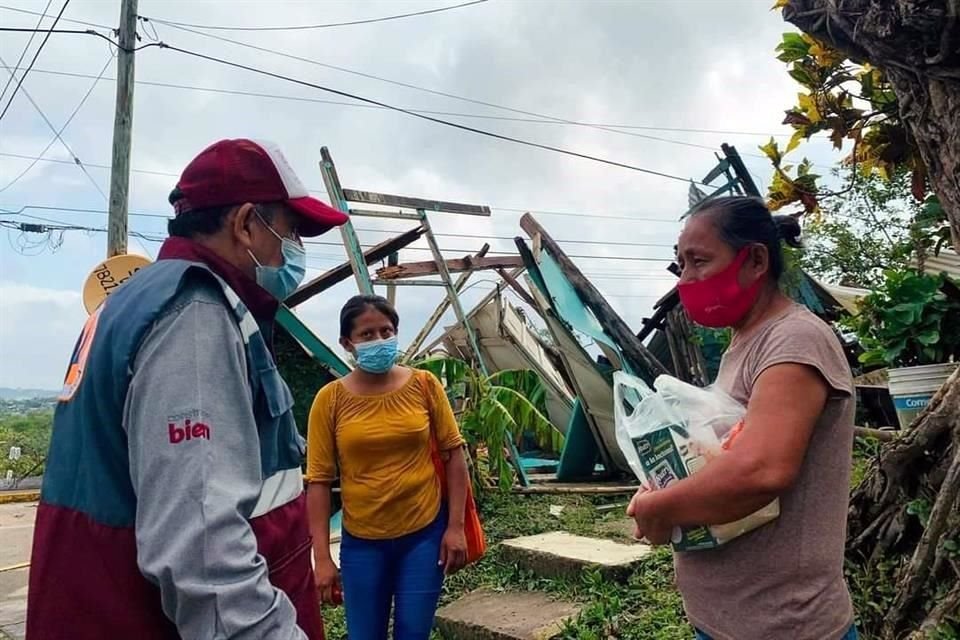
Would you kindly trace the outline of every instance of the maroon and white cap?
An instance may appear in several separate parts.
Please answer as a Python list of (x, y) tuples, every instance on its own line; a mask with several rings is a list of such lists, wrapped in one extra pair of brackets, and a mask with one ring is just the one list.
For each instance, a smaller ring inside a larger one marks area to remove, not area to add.
[(271, 142), (246, 139), (227, 139), (216, 142), (204, 150), (186, 166), (177, 184), (176, 197), (170, 197), (177, 215), (188, 211), (249, 203), (283, 202), (300, 215), (299, 234), (304, 237), (316, 236), (347, 222), (348, 218), (344, 213), (310, 196), (277, 145)]

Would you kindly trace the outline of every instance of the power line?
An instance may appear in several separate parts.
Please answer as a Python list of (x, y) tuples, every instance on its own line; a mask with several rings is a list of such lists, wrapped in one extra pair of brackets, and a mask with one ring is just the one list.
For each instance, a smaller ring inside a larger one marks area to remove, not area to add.
[[(69, 29), (53, 29), (49, 31), (45, 30), (39, 30), (45, 33), (69, 35), (81, 35), (94, 36), (104, 40), (113, 47), (128, 52), (137, 52), (149, 48), (161, 46), (159, 42), (152, 42), (148, 44), (130, 48), (121, 47), (118, 42), (103, 34), (92, 29), (83, 30)], [(37, 29), (2, 27), (0, 32), (19, 33), (38, 33)]]
[(646, 174), (687, 183), (696, 182), (687, 178), (565, 149), (496, 133), (422, 114), (375, 100), (269, 71), (185, 49), (164, 43), (159, 43), (159, 47), (200, 59), (301, 85), (370, 104), (376, 105), (423, 120), (491, 138), (540, 149), (608, 165), (632, 170)]
[[(106, 195), (99, 185), (90, 174), (79, 158), (74, 152), (31, 95), (26, 89), (23, 89), (23, 94), (42, 118), (53, 133), (73, 159), (74, 163), (78, 166), (94, 187), (106, 201), (108, 199)], [(9, 70), (8, 66), (0, 55), (0, 64)], [(21, 84), (26, 74), (20, 77)], [(10, 71), (11, 75), (14, 72)]]
[(461, 4), (420, 11), (377, 18), (357, 20), (345, 22), (320, 24), (283, 26), (255, 27), (235, 27), (184, 23), (154, 19), (157, 23), (215, 31), (293, 31), (319, 29), (376, 23), (449, 11), (487, 2), (489, 0), (474, 0)]
[[(0, 209), (4, 213), (11, 215), (27, 215), (22, 212), (29, 210), (56, 211), (67, 213), (74, 213), (106, 215), (108, 211), (100, 209), (62, 207), (36, 205), (26, 205), (17, 210), (9, 209)], [(662, 243), (648, 243), (599, 240), (595, 241), (558, 239), (557, 242), (563, 244), (580, 244), (666, 248), (672, 249), (674, 245)], [(439, 232), (433, 234), (439, 237), (461, 238), (485, 240), (494, 240), (513, 241), (515, 236), (480, 236), (468, 234)], [(168, 220), (173, 216), (164, 214), (141, 212), (129, 212), (130, 217), (138, 217)], [(306, 240), (305, 244), (310, 245), (343, 247), (342, 243), (318, 240)], [(371, 229), (363, 228), (356, 231), (388, 233), (400, 233), (395, 230)], [(474, 253), (472, 250), (443, 249), (452, 252)], [(411, 250), (428, 251), (427, 247), (406, 247)], [(512, 255), (516, 252), (493, 252), (505, 255)], [(369, 248), (375, 245), (365, 244), (362, 248)]]
[(19, 174), (14, 178), (5, 186), (0, 189), (0, 193), (5, 191), (15, 184), (34, 168), (52, 146), (60, 139), (61, 135), (73, 120), (90, 96), (115, 56), (112, 52), (100, 72), (91, 85), (76, 107), (70, 115), (36, 159), (35, 159)]
[[(40, 225), (19, 222), (14, 220), (0, 219), (0, 227), (18, 230), (27, 233), (43, 233), (69, 231), (81, 231), (89, 233), (107, 233), (106, 228), (67, 224), (63, 221), (42, 217), (23, 214), (24, 217), (44, 223)], [(669, 276), (658, 276), (647, 273), (610, 276), (598, 273), (593, 273), (588, 271), (583, 274), (597, 280), (636, 281), (651, 281), (672, 280), (676, 279)], [(167, 238), (146, 232), (130, 230), (129, 235), (138, 239), (156, 243), (163, 243)], [(320, 253), (309, 253), (308, 258), (323, 260), (337, 264), (341, 264), (344, 260), (343, 256)], [(307, 263), (309, 267), (317, 269), (328, 269), (331, 265), (322, 266), (311, 263)]]
[[(590, 123), (581, 122), (501, 105), (494, 103), (431, 89), (366, 73), (343, 67), (329, 64), (285, 52), (267, 48), (209, 33), (198, 31), (159, 20), (153, 19), (157, 23), (176, 29), (204, 37), (222, 41), (238, 46), (276, 55), (357, 76), (403, 87), (409, 89), (456, 100), (527, 116), (531, 116), (564, 124), (587, 127), (619, 134), (664, 141), (664, 139), (628, 131), (623, 131), (607, 126)], [(673, 140), (674, 143), (694, 146), (698, 145)], [(141, 20), (152, 20), (146, 17), (141, 16)]]
[[(110, 31), (116, 31), (115, 27), (108, 25), (81, 20), (68, 18), (64, 18), (60, 21), (67, 23), (76, 24), (98, 28)], [(51, 15), (46, 13), (46, 9), (43, 13), (20, 8), (0, 5), (0, 9), (13, 12), (29, 15), (43, 17), (54, 17)]]
[[(647, 262), (668, 263), (674, 259), (669, 257), (627, 256), (613, 256), (594, 254), (566, 254), (569, 258), (611, 260), (635, 262)], [(441, 251), (447, 253), (468, 255), (476, 252), (476, 248), (471, 249), (463, 248), (441, 247)], [(320, 241), (304, 241), (307, 246), (333, 246), (342, 247), (343, 245), (339, 243)], [(490, 250), (487, 255), (494, 255), (509, 256), (516, 255), (516, 251), (502, 251)], [(401, 249), (405, 251), (431, 252), (429, 247), (408, 247)], [(361, 248), (366, 249), (374, 247), (376, 245), (360, 244)], [(477, 240), (485, 240), (481, 236)]]
[[(66, 160), (55, 158), (46, 158), (8, 152), (0, 152), (0, 157), (8, 157), (26, 160), (46, 162), (62, 164), (74, 164), (73, 160)], [(130, 172), (151, 175), (179, 178), (179, 174), (133, 168)], [(85, 166), (92, 168), (110, 170), (111, 166), (101, 163), (84, 162)]]
[(2, 121), (12, 104), (26, 77), (36, 62), (39, 56), (49, 39), (61, 17), (71, 0), (65, 0), (64, 3), (54, 21), (45, 35), (26, 70), (22, 73), (12, 93), (9, 100), (0, 115), (0, 121)]
[[(546, 216), (588, 218), (595, 219), (680, 225), (681, 220), (672, 218), (654, 218), (631, 215), (603, 214), (584, 212), (544, 210), (529, 208), (490, 206), (490, 210), (508, 213), (528, 213)], [(178, 174), (144, 170), (132, 169), (131, 172), (173, 177), (179, 178)], [(147, 213), (133, 213), (129, 215), (170, 219), (173, 214)], [(51, 207), (52, 210), (59, 210), (90, 213), (108, 213), (102, 210), (78, 209)], [(28, 160), (38, 159), (28, 155), (0, 152), (0, 157), (9, 157)], [(40, 161), (62, 164), (74, 164), (72, 161), (52, 158), (41, 158)], [(110, 166), (102, 164), (84, 163), (86, 167), (109, 170)], [(316, 189), (310, 193), (320, 193)]]
[[(605, 127), (613, 129), (627, 129), (669, 132), (790, 138), (791, 134), (781, 133), (700, 128), (691, 128), (583, 122), (545, 116), (460, 96), (385, 78), (276, 50), (257, 46), (252, 44), (190, 29), (168, 21), (140, 16), (142, 20), (155, 22), (197, 35), (222, 41), (239, 46), (322, 67), (440, 96), (527, 115), (538, 115), (537, 119), (517, 119), (495, 116), (409, 109), (436, 115), (444, 115), (543, 123), (566, 124), (588, 127)], [(104, 29), (115, 30), (111, 26), (92, 22), (65, 18), (63, 21)], [(1, 5), (0, 9), (36, 16), (43, 17), (47, 14)], [(165, 85), (161, 83), (152, 83), (161, 86), (177, 87), (177, 85)], [(235, 92), (243, 96), (245, 92)]]
[[(18, 71), (37, 34), (36, 32), (31, 34), (24, 48), (19, 57), (15, 66)], [(52, 3), (52, 0), (47, 0), (47, 3), (41, 15), (36, 24), (35, 28), (38, 32), (45, 17), (47, 11)], [(0, 92), (0, 104), (6, 96), (7, 91), (15, 76), (11, 75)]]
[[(500, 116), (493, 115), (435, 110), (405, 107), (409, 111), (431, 115), (534, 124), (567, 125), (586, 127), (597, 127), (685, 133), (769, 137), (789, 137), (789, 134), (776, 134), (760, 132), (650, 126), (602, 123), (574, 122), (543, 118)], [(136, 80), (136, 84), (147, 86), (204, 92), (226, 95), (251, 97), (367, 109), (382, 110), (385, 108), (374, 105), (289, 95), (175, 83), (141, 80)], [(64, 77), (83, 78), (93, 78), (91, 74), (43, 69), (33, 69), (33, 74), (39, 73)], [(714, 150), (714, 147), (665, 138), (649, 136), (653, 140)], [(115, 78), (106, 77), (106, 81), (114, 81)]]
[[(664, 243), (649, 243), (605, 240), (561, 240), (557, 239), (556, 242), (564, 244), (595, 244), (617, 246), (651, 247), (662, 248), (668, 248), (672, 249), (675, 245)], [(476, 239), (476, 234), (434, 232), (433, 235), (441, 237)], [(375, 229), (355, 227), (355, 231), (361, 232), (386, 233), (392, 234), (400, 231), (387, 229)], [(492, 240), (513, 241), (516, 236), (502, 236), (484, 235), (483, 240)]]
[[(170, 45), (163, 42), (159, 42), (139, 47), (135, 50), (156, 46), (208, 61), (312, 88), (380, 107), (438, 124), (500, 140), (588, 160), (599, 163), (632, 170), (654, 176), (705, 186), (709, 186), (691, 179), (595, 156), (480, 129), (434, 117), (382, 102), (269, 71)], [(101, 35), (94, 32), (83, 32), (93, 35)], [(11, 29), (0, 29), (0, 31), (7, 31)]]

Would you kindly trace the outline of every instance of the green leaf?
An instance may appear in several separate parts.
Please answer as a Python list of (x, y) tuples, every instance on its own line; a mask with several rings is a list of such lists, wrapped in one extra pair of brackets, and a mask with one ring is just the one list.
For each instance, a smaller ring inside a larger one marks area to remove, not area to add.
[(792, 62), (803, 58), (807, 56), (810, 50), (811, 45), (803, 39), (802, 35), (797, 33), (784, 33), (781, 42), (775, 49), (781, 53), (777, 58), (783, 62)]

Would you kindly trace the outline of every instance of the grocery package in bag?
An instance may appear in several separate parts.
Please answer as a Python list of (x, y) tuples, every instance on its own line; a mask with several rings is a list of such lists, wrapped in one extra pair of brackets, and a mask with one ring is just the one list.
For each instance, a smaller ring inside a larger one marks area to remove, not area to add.
[[(713, 459), (734, 445), (747, 409), (718, 388), (700, 388), (666, 375), (659, 376), (654, 382), (655, 392), (638, 378), (619, 371), (613, 375), (616, 431), (617, 441), (636, 476), (652, 490), (664, 488), (699, 471)], [(779, 517), (779, 500), (775, 501), (745, 518), (729, 524), (675, 528), (671, 540), (675, 550), (688, 551), (712, 549)]]

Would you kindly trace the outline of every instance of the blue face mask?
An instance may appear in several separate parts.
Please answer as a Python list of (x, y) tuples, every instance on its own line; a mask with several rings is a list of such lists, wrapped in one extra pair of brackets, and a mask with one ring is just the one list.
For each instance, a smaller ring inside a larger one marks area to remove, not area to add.
[(263, 219), (257, 211), (258, 216), (269, 231), (281, 241), (281, 250), (284, 262), (280, 267), (263, 266), (253, 253), (249, 252), (251, 257), (257, 265), (256, 270), (256, 280), (259, 285), (279, 300), (283, 301), (297, 289), (305, 277), (306, 271), (306, 252), (304, 248), (292, 239), (279, 236)]
[(365, 372), (373, 374), (384, 374), (390, 371), (398, 358), (398, 337), (394, 336), (383, 340), (363, 342), (355, 344), (357, 366)]

